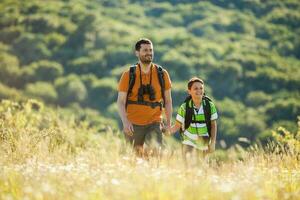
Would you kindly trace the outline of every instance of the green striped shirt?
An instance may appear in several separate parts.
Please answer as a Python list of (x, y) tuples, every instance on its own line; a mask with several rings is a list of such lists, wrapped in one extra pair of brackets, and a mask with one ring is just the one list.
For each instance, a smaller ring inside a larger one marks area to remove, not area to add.
[[(178, 110), (177, 117), (176, 115), (176, 120), (181, 124), (183, 132), (183, 137), (182, 144), (189, 145), (201, 150), (205, 150), (209, 148), (204, 144), (202, 139), (200, 138), (204, 136), (209, 136), (208, 134), (208, 130), (206, 124), (207, 123), (191, 123), (189, 127), (185, 130), (184, 129), (184, 120), (186, 112), (185, 110), (186, 106), (186, 103), (183, 103)], [(203, 108), (203, 104), (204, 102), (202, 101), (201, 105), (198, 111), (196, 109), (194, 105), (193, 104), (194, 109), (194, 113), (196, 118), (196, 121), (205, 121), (205, 117)], [(209, 120), (216, 120), (218, 117), (217, 111), (215, 106), (212, 102), (208, 102), (210, 103), (211, 113), (211, 119)], [(188, 106), (192, 106), (192, 100), (191, 100), (187, 103), (191, 104)]]

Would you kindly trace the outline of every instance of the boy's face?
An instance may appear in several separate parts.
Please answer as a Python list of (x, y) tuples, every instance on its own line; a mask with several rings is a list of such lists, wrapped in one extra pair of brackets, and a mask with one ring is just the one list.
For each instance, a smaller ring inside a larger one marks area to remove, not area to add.
[(188, 90), (188, 92), (192, 97), (193, 99), (197, 99), (202, 98), (202, 97), (204, 94), (204, 85), (202, 83), (198, 82), (194, 82), (190, 90)]

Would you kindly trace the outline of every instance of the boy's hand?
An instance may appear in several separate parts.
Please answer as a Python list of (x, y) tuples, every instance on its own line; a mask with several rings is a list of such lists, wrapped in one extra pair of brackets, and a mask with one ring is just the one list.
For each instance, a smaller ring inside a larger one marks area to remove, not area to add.
[(170, 128), (169, 128), (165, 130), (164, 134), (167, 136), (171, 136), (172, 135), (170, 131)]
[(208, 151), (209, 153), (213, 153), (215, 150), (215, 142), (211, 142), (208, 146)]

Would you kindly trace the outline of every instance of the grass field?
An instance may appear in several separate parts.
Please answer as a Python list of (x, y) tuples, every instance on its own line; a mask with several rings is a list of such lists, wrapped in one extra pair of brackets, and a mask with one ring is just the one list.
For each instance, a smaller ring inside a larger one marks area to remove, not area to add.
[(10, 102), (2, 102), (0, 108), (0, 140), (0, 199), (6, 200), (15, 199), (101, 199), (170, 199), (174, 200), (197, 199), (230, 199), (234, 200), (243, 199), (253, 200), (258, 199), (268, 200), (279, 199), (300, 199), (300, 166), (298, 140), (292, 140), (295, 148), (290, 148), (286, 151), (279, 145), (271, 145), (273, 150), (265, 150), (255, 146), (246, 150), (238, 146), (225, 151), (218, 151), (200, 163), (192, 165), (186, 168), (180, 156), (180, 146), (169, 139), (167, 148), (162, 159), (151, 158), (147, 161), (135, 157), (130, 148), (126, 147), (123, 139), (116, 134), (109, 132), (103, 135), (93, 134), (94, 129), (89, 129), (82, 124), (69, 121), (60, 121), (56, 114), (40, 108), (34, 109), (34, 102), (21, 105)]

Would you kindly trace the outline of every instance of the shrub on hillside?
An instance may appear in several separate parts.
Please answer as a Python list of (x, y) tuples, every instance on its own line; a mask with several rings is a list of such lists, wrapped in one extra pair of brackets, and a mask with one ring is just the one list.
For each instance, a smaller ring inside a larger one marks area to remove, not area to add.
[(273, 131), (273, 136), (280, 146), (281, 147), (286, 151), (289, 153), (298, 155), (299, 157), (300, 155), (300, 117), (298, 117), (298, 129), (296, 133), (292, 133), (283, 127), (279, 127), (277, 130), (278, 131)]

